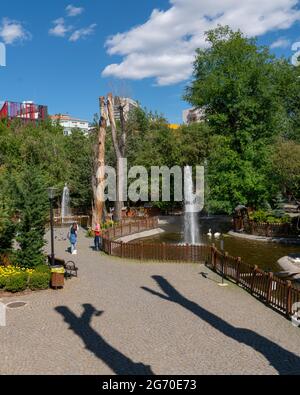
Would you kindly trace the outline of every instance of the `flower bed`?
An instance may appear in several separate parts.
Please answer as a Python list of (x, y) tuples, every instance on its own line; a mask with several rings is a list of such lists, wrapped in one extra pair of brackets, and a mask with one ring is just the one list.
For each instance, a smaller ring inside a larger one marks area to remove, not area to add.
[(29, 269), (18, 267), (10, 266), (4, 267), (0, 267), (0, 290), (15, 293), (25, 291), (26, 289), (35, 290), (49, 289), (50, 279), (50, 271), (48, 267), (44, 265), (45, 266), (40, 266), (35, 269)]

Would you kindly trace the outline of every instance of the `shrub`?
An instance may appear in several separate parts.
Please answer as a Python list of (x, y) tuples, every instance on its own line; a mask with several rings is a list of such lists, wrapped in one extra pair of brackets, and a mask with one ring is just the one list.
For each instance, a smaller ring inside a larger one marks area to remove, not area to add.
[(94, 232), (93, 232), (92, 228), (88, 228), (86, 235), (87, 238), (92, 238), (94, 236)]
[(10, 257), (6, 254), (0, 254), (0, 266), (2, 266), (7, 267), (12, 265), (12, 261)]
[(5, 275), (0, 275), (0, 289), (1, 289), (5, 288), (7, 281), (7, 277), (3, 276)]
[(47, 289), (49, 288), (50, 280), (50, 271), (46, 272), (39, 272), (37, 271), (31, 274), (29, 278), (29, 288), (32, 290), (40, 290)]
[(255, 212), (250, 214), (250, 219), (256, 222), (274, 224), (280, 224), (289, 223), (291, 222), (291, 218), (287, 215), (282, 215), (281, 217), (277, 217), (274, 212), (275, 211), (266, 210), (268, 211), (261, 210), (259, 210)]
[(25, 271), (24, 273), (18, 273), (9, 277), (7, 277), (6, 281), (5, 290), (13, 293), (25, 291), (28, 285), (28, 275)]
[(48, 265), (44, 264), (45, 265), (40, 265), (35, 268), (35, 272), (40, 273), (46, 273), (50, 275), (50, 269)]

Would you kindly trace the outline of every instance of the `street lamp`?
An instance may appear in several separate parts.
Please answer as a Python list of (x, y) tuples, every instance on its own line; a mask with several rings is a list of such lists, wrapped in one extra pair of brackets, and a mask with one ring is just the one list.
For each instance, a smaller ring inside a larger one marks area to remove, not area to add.
[(56, 196), (56, 188), (55, 188), (51, 187), (53, 188), (48, 188), (48, 194), (50, 205), (50, 217), (51, 237), (51, 266), (55, 266), (55, 262), (54, 243), (54, 217), (53, 206), (53, 202)]
[(225, 256), (224, 239), (222, 234), (221, 243), (220, 241), (220, 246), (222, 254), (222, 270), (221, 268), (222, 274), (222, 282), (218, 284), (219, 286), (224, 287), (228, 286), (228, 284), (224, 282), (224, 275), (225, 277), (224, 268), (224, 261), (225, 257), (224, 254)]

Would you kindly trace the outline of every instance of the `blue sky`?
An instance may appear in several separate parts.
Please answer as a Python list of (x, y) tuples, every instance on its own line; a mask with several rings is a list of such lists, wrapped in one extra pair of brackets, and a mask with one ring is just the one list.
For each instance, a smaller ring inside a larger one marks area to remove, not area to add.
[(292, 56), (291, 44), (300, 40), (300, 13), (299, 0), (251, 0), (246, 2), (230, 0), (139, 0), (112, 0), (108, 2), (100, 0), (64, 1), (38, 2), (34, 0), (16, 0), (0, 4), (0, 41), (7, 43), (7, 67), (0, 67), (0, 100), (11, 100), (18, 101), (29, 100), (48, 105), (50, 113), (67, 113), (90, 120), (98, 109), (98, 97), (112, 90), (132, 96), (149, 109), (163, 113), (171, 122), (178, 123), (182, 122), (182, 110), (189, 106), (180, 99), (191, 75), (191, 64), (195, 48), (205, 45), (203, 32), (219, 23), (228, 24), (235, 28), (241, 28), (246, 34), (258, 36), (260, 43), (272, 46), (272, 51), (278, 55)]

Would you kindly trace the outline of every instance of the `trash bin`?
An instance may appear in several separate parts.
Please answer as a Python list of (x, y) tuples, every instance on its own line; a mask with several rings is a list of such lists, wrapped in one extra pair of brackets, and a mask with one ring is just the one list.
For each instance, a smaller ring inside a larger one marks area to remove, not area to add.
[(56, 289), (59, 288), (63, 288), (64, 286), (65, 280), (65, 270), (63, 266), (55, 266), (51, 267), (51, 287)]

